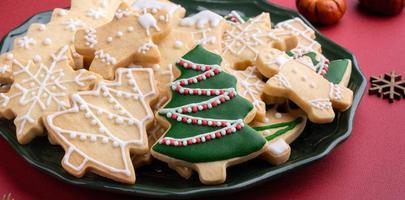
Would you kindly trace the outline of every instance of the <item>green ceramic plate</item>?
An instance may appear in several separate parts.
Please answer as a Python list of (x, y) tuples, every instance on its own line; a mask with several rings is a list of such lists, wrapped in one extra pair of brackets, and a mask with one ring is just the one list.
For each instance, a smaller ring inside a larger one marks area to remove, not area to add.
[[(187, 198), (208, 195), (222, 194), (242, 190), (270, 180), (279, 175), (322, 158), (327, 154), (338, 144), (350, 136), (352, 128), (353, 118), (366, 86), (366, 80), (359, 68), (358, 64), (353, 54), (328, 39), (317, 32), (317, 40), (322, 44), (325, 55), (332, 60), (344, 58), (352, 59), (353, 65), (353, 70), (349, 86), (355, 93), (353, 106), (347, 112), (339, 113), (333, 123), (325, 125), (317, 125), (309, 123), (301, 137), (292, 144), (292, 155), (288, 162), (279, 166), (270, 166), (264, 161), (257, 159), (228, 169), (227, 182), (221, 185), (211, 186), (202, 185), (195, 174), (188, 180), (183, 179), (167, 167), (167, 165), (155, 160), (152, 165), (146, 166), (136, 170), (137, 174), (137, 183), (133, 185), (127, 185), (116, 183), (92, 174), (80, 179), (74, 177), (65, 172), (59, 163), (64, 153), (60, 147), (50, 145), (45, 137), (36, 139), (28, 145), (23, 146), (19, 145), (15, 137), (15, 128), (10, 121), (0, 121), (0, 134), (13, 146), (15, 150), (31, 164), (36, 167), (66, 182), (80, 186), (97, 189), (150, 197), (160, 197)], [(294, 11), (267, 4), (265, 0), (173, 0), (185, 7), (191, 13), (207, 9), (212, 10), (220, 14), (225, 15), (232, 10), (240, 11), (245, 16), (249, 17), (257, 15), (264, 11), (271, 13), (271, 18), (274, 23), (296, 17), (302, 17)], [(9, 33), (3, 40), (1, 44), (1, 54), (11, 49), (13, 39), (22, 35), (26, 32), (30, 24), (36, 22), (45, 23), (49, 21), (52, 12), (44, 12), (34, 16), (19, 27)]]

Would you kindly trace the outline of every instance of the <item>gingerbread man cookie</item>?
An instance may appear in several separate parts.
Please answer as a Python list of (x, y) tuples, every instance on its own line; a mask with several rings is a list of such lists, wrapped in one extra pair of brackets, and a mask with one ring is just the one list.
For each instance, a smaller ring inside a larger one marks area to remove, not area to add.
[(157, 93), (153, 79), (153, 73), (151, 69), (121, 69), (117, 70), (116, 81), (99, 81), (94, 90), (78, 92), (71, 96), (73, 104), (72, 108), (64, 111), (54, 113), (44, 118), (50, 139), (64, 148), (66, 152), (61, 165), (71, 174), (81, 178), (88, 171), (107, 177), (120, 182), (133, 184), (135, 181), (135, 174), (130, 155), (141, 156), (148, 152), (148, 138), (146, 132), (146, 128), (153, 120), (153, 113), (149, 104), (157, 97)]
[(155, 43), (160, 41), (170, 32), (172, 24), (171, 18), (166, 10), (151, 9), (135, 10), (125, 4), (121, 4), (115, 14), (115, 18), (109, 23), (95, 29), (79, 30), (76, 35), (75, 46), (78, 53), (84, 56), (87, 61), (91, 61), (89, 70), (97, 73), (101, 75), (106, 79), (113, 79), (116, 69), (120, 67), (128, 67), (131, 63), (144, 64), (157, 64), (160, 60), (160, 54), (158, 48)]
[[(307, 113), (310, 121), (317, 123), (327, 123), (332, 122), (335, 116), (333, 108), (343, 111), (347, 110), (351, 106), (353, 99), (353, 92), (349, 89), (343, 86), (335, 84), (330, 82), (320, 75), (313, 71), (310, 66), (298, 59), (294, 59), (290, 57), (285, 53), (272, 48), (272, 52), (265, 55), (260, 55), (257, 63), (256, 64), (260, 72), (265, 76), (270, 78), (267, 82), (264, 91), (267, 95), (281, 97), (285, 97), (291, 100)], [(266, 76), (270, 74), (272, 76)]]

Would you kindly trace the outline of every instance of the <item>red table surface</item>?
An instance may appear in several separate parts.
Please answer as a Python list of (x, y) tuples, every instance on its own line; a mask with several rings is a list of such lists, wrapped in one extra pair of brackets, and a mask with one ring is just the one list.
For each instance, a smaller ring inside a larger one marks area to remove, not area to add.
[[(323, 159), (312, 164), (273, 181), (233, 195), (230, 197), (241, 199), (385, 199), (405, 199), (405, 100), (391, 104), (374, 96), (369, 96), (365, 94), (356, 114), (352, 136)], [(362, 70), (366, 76), (377, 75), (394, 70), (405, 75), (405, 12), (395, 17), (378, 17), (366, 15), (357, 9), (357, 0), (349, 0), (347, 13), (338, 25), (319, 28), (323, 34), (354, 53), (357, 57)], [(11, 193), (16, 200), (23, 199), (51, 199), (59, 197), (61, 199), (98, 199), (133, 198), (105, 192), (95, 191), (74, 186), (64, 183), (32, 167), (15, 152), (5, 140), (0, 139), (0, 195)], [(0, 36), (4, 36), (8, 32), (36, 13), (59, 7), (65, 7), (69, 5), (69, 0), (0, 0)], [(273, 2), (290, 8), (295, 9), (295, 0), (273, 0)]]

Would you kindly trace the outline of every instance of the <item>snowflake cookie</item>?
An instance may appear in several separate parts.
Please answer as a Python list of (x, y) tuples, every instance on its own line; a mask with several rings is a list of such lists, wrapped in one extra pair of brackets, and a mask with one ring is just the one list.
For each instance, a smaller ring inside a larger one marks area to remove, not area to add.
[(350, 108), (353, 100), (353, 92), (349, 89), (347, 87), (330, 82), (322, 76), (314, 71), (311, 65), (299, 59), (295, 59), (282, 52), (272, 48), (272, 52), (267, 53), (259, 56), (256, 65), (261, 73), (265, 76), (269, 78), (264, 89), (264, 93), (270, 96), (285, 97), (291, 100), (307, 113), (310, 121), (317, 123), (327, 123), (332, 122), (335, 116), (333, 108), (344, 111)]
[(89, 89), (97, 78), (95, 74), (84, 70), (74, 71), (68, 63), (67, 58), (69, 47), (66, 45), (50, 57), (47, 65), (39, 60), (30, 60), (26, 63), (20, 61), (16, 59), (11, 59), (12, 69), (14, 82), (8, 92), (0, 94), (0, 115), (5, 118), (10, 119), (15, 118), (14, 122), (16, 129), (17, 139), (21, 144), (25, 144), (31, 141), (35, 136), (44, 134), (41, 116), (45, 113), (53, 112), (70, 108), (70, 104), (68, 95), (82, 89)]
[(230, 63), (232, 67), (243, 70), (247, 67), (252, 65), (258, 57), (260, 53), (268, 49), (275, 48), (282, 50), (289, 50), (297, 46), (298, 41), (296, 35), (283, 29), (277, 29), (271, 30), (271, 25), (269, 13), (263, 13), (260, 15), (250, 19), (246, 22), (242, 24), (229, 22), (224, 34), (223, 39), (222, 55), (226, 61)]
[(150, 102), (157, 98), (157, 92), (153, 78), (153, 71), (150, 69), (119, 69), (116, 73), (116, 81), (102, 81), (98, 82), (94, 90), (74, 93), (71, 97), (73, 104), (72, 108), (64, 111), (53, 113), (43, 118), (52, 141), (62, 146), (66, 152), (61, 165), (70, 173), (78, 177), (82, 177), (87, 171), (91, 171), (95, 173), (120, 182), (132, 184), (135, 183), (135, 173), (130, 154), (141, 157), (149, 151), (148, 142), (148, 137), (146, 133), (146, 128), (154, 119), (152, 111), (150, 107)]
[(78, 31), (76, 35), (75, 44), (76, 51), (85, 57), (86, 62), (91, 63), (89, 70), (99, 74), (106, 79), (114, 79), (115, 70), (120, 67), (128, 67), (131, 63), (135, 63), (143, 65), (150, 64), (158, 64), (160, 60), (160, 54), (157, 46), (155, 43), (160, 41), (169, 34), (172, 24), (172, 18), (166, 10), (162, 9), (145, 8), (141, 10), (135, 9), (125, 4), (121, 4), (115, 14), (115, 18), (109, 23), (97, 28), (92, 28)]

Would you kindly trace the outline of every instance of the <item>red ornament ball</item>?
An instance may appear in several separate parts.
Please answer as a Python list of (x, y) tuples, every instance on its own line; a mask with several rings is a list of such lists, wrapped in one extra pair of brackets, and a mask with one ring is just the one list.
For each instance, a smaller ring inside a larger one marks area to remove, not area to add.
[(375, 13), (385, 15), (396, 15), (400, 13), (405, 5), (405, 0), (360, 0), (360, 6), (366, 10)]
[(296, 5), (300, 13), (304, 16), (311, 22), (316, 24), (329, 25), (337, 23), (343, 16), (347, 9), (347, 5), (345, 0), (296, 0)]

